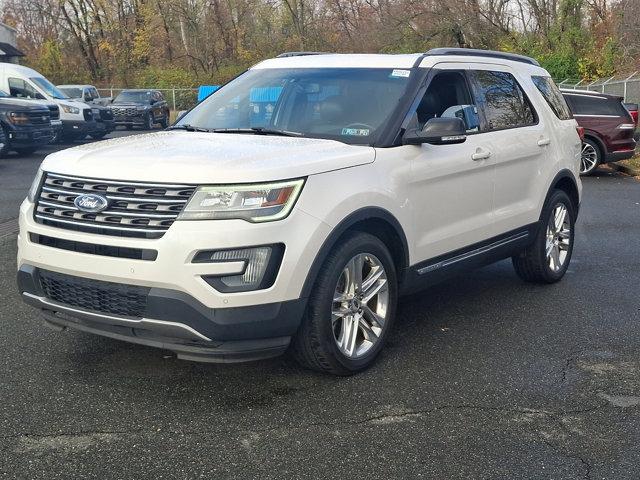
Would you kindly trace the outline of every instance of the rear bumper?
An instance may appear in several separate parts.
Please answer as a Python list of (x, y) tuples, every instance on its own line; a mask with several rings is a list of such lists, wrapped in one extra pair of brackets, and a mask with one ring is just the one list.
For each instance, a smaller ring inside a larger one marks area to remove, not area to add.
[[(208, 308), (192, 297), (182, 292), (158, 288), (149, 288), (144, 313), (141, 317), (128, 317), (84, 309), (48, 298), (40, 280), (40, 269), (29, 265), (22, 265), (17, 274), (18, 287), (24, 301), (41, 310), (47, 324), (60, 329), (71, 328), (129, 342), (171, 350), (181, 359), (210, 362), (235, 362), (256, 360), (280, 355), (286, 350), (304, 312), (306, 301), (302, 299), (262, 305), (228, 308)], [(69, 279), (82, 281), (82, 278), (69, 276)]]
[(615, 162), (631, 158), (635, 155), (635, 150), (628, 150), (623, 151), (617, 151), (611, 152), (605, 155), (604, 162), (605, 163)]

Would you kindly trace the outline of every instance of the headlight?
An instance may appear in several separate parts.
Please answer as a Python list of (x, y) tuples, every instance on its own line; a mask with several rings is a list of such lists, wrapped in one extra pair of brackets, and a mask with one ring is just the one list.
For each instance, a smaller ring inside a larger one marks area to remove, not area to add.
[(80, 109), (71, 105), (61, 104), (62, 108), (65, 113), (74, 114), (78, 114), (80, 113)]
[(29, 123), (29, 118), (27, 114), (26, 113), (18, 112), (10, 112), (8, 116), (9, 119), (12, 124), (17, 125), (25, 125)]
[(267, 184), (215, 186), (205, 186), (198, 188), (178, 218), (180, 220), (242, 219), (251, 222), (262, 222), (278, 220), (287, 216), (291, 210), (297, 199), (304, 183), (303, 179)]
[(34, 203), (37, 194), (41, 184), (44, 173), (40, 167), (29, 189), (27, 199), (32, 203)]

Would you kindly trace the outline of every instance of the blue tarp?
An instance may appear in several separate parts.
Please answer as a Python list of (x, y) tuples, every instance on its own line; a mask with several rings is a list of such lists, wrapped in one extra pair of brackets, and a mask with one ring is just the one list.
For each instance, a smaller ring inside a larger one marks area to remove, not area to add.
[(199, 87), (198, 92), (198, 102), (200, 102), (216, 91), (221, 86), (217, 85), (203, 85)]

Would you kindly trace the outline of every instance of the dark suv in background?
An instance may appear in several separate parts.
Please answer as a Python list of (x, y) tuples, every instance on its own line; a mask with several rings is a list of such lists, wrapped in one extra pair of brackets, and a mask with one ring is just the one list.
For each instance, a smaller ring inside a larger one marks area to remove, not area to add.
[(584, 140), (582, 152), (580, 172), (583, 176), (592, 173), (599, 164), (618, 161), (630, 158), (634, 155), (636, 143), (634, 139), (636, 124), (632, 116), (623, 103), (623, 97), (594, 92), (578, 90), (562, 90), (562, 93), (578, 124), (584, 128)]
[(159, 124), (165, 129), (169, 124), (169, 108), (161, 92), (157, 90), (123, 90), (113, 101), (111, 106), (116, 125), (122, 125), (129, 129), (138, 126), (149, 130), (153, 129), (155, 124)]
[(56, 135), (56, 130), (51, 124), (51, 111), (46, 105), (36, 104), (27, 100), (19, 100), (12, 98), (3, 98), (0, 90), (0, 157), (11, 151), (15, 151), (20, 154), (27, 155), (39, 148), (52, 142)]

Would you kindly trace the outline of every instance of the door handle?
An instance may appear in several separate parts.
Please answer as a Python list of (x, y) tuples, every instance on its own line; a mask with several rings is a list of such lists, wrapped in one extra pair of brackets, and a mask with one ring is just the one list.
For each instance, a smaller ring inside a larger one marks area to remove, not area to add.
[(550, 138), (545, 137), (541, 137), (537, 142), (537, 145), (541, 147), (549, 145), (551, 142)]
[(491, 156), (491, 152), (490, 151), (479, 148), (477, 148), (475, 154), (474, 152), (471, 156), (472, 160), (476, 161), (481, 160), (487, 159)]

